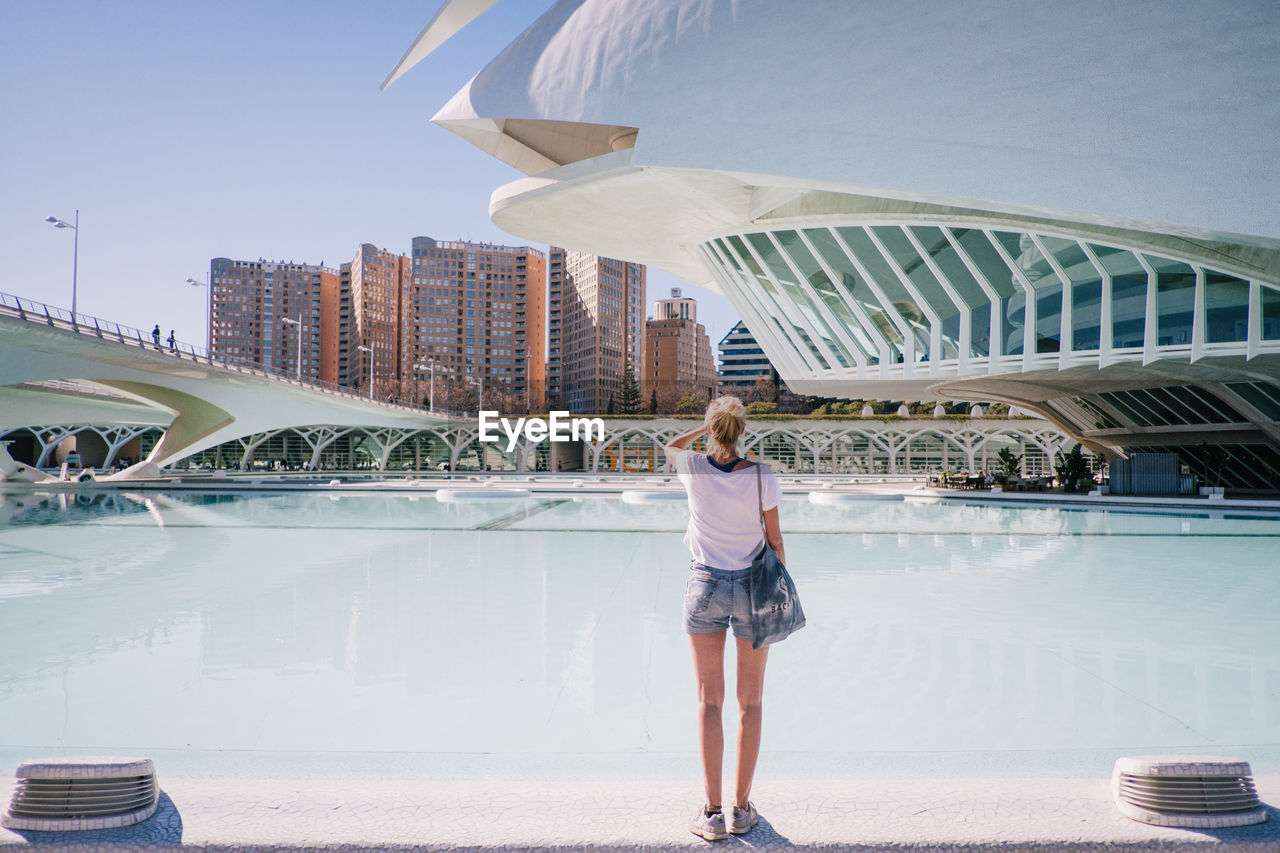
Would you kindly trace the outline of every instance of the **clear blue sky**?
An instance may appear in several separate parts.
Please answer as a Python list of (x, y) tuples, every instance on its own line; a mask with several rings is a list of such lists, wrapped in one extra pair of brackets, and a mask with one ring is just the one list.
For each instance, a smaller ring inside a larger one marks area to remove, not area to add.
[[(351, 259), (361, 241), (407, 253), (412, 235), (518, 244), (524, 242), (497, 229), (486, 216), (489, 193), (521, 175), (428, 121), (437, 109), (548, 6), (551, 0), (504, 0), (383, 93), (377, 87), (435, 11), (435, 1), (362, 4), (330, 0), (193, 3), (181, 0), (114, 2), (4, 0), (0, 6), (0, 249), (5, 272), (0, 291), (70, 307), (73, 234), (43, 222), (50, 214), (69, 221), (80, 209), (79, 312), (147, 329), (155, 322), (187, 341), (204, 342), (204, 292), (182, 284), (189, 277), (204, 279), (211, 257), (256, 258), (335, 265)], [(677, 284), (696, 297), (714, 345), (738, 318), (722, 297), (651, 270), (649, 303)]]

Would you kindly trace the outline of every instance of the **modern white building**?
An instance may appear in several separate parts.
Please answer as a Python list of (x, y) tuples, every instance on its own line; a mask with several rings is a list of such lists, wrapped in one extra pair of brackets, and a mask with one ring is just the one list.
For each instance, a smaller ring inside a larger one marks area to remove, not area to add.
[[(1074, 3), (823, 0), (789, 4), (761, 0), (565, 0), (555, 4), (434, 115), (437, 123), (529, 175), (493, 192), (494, 223), (524, 238), (642, 262), (722, 291), (796, 392), (870, 398), (1002, 399), (1044, 415), (1096, 450), (1112, 455), (1136, 448), (1176, 449), (1188, 461), (1226, 450), (1235, 487), (1280, 488), (1280, 204), (1275, 203), (1280, 153), (1280, 8), (1273, 2)], [(446, 2), (388, 78), (388, 85), (494, 1), (454, 0)]]

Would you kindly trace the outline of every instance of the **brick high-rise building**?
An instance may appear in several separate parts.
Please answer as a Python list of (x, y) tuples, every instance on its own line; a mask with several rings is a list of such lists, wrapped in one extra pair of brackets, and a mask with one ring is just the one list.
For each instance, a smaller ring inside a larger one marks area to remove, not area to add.
[[(402, 305), (410, 285), (411, 265), (409, 257), (366, 243), (360, 246), (350, 266), (350, 287), (352, 310), (349, 385), (367, 390), (371, 375), (370, 364), (371, 359), (375, 395), (385, 397), (398, 395), (401, 380), (412, 377), (405, 368), (402, 344)], [(371, 351), (361, 350), (362, 345)]]
[(639, 377), (643, 400), (648, 403), (655, 394), (661, 404), (670, 405), (684, 393), (698, 393), (710, 400), (716, 393), (717, 379), (710, 341), (704, 326), (697, 322), (696, 300), (682, 297), (680, 288), (672, 288), (671, 298), (655, 302), (655, 317), (647, 321), (642, 368)]
[(340, 266), (337, 276), (323, 276), (321, 291), (321, 360), (319, 378), (325, 381), (344, 386), (350, 384), (350, 363), (352, 314), (350, 280), (351, 276), (351, 263), (345, 263)]
[(549, 261), (547, 394), (549, 406), (584, 414), (605, 413), (612, 395), (618, 390), (626, 362), (639, 369), (643, 344), (646, 270), (643, 265), (551, 247)]
[(413, 238), (411, 255), (402, 255), (362, 243), (353, 260), (336, 270), (308, 265), (214, 259), (212, 267), (213, 352), (221, 357), (283, 371), (297, 364), (297, 328), (284, 322), (303, 313), (303, 375), (369, 391), (371, 358), (376, 397), (421, 400), (434, 363), (438, 382), (452, 380), (484, 388), (487, 408), (541, 409), (545, 403), (546, 339), (546, 256), (534, 248)]
[(544, 253), (531, 248), (414, 237), (412, 245), (412, 292), (407, 296), (402, 313), (402, 368), (411, 380), (415, 364), (436, 365), (441, 376), (482, 382), (486, 408), (508, 409), (541, 408), (544, 394), (546, 267)]
[(210, 351), (214, 356), (237, 363), (253, 365), (281, 373), (293, 374), (299, 365), (299, 336), (297, 322), (301, 322), (301, 373), (304, 378), (320, 378), (322, 373), (322, 295), (326, 289), (337, 288), (339, 271), (317, 265), (273, 261), (214, 258), (210, 268), (211, 327), (209, 331)]

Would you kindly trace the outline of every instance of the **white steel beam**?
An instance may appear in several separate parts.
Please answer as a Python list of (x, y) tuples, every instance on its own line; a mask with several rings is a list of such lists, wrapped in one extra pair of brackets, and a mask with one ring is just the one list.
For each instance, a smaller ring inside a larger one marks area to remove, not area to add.
[(863, 230), (903, 286), (916, 302), (917, 305), (929, 320), (930, 332), (929, 375), (939, 374), (939, 363), (942, 359), (941, 330), (941, 322), (939, 316), (927, 300), (923, 297), (871, 227), (867, 227)]
[(1198, 265), (1193, 267), (1195, 275), (1191, 348), (1190, 360), (1193, 364), (1200, 359), (1204, 353), (1207, 332), (1205, 311), (1206, 307), (1206, 277), (1204, 269)]
[(1060, 312), (1060, 337), (1058, 357), (1059, 370), (1064, 369), (1072, 352), (1073, 335), (1072, 326), (1072, 293), (1073, 283), (1053, 254), (1047, 248), (1036, 234), (1030, 232), (1029, 236), (1062, 284), (1062, 296)]
[(1154, 270), (1141, 252), (1132, 252), (1134, 256), (1147, 273), (1147, 288), (1144, 313), (1143, 346), (1142, 364), (1145, 365), (1156, 359), (1156, 351), (1158, 347), (1158, 314), (1157, 299), (1158, 277)]
[(998, 293), (982, 271), (963, 248), (948, 226), (941, 229), (962, 262), (987, 296), (990, 302), (990, 318), (988, 340), (988, 374), (998, 373), (998, 359), (1002, 356), (1003, 330), (1003, 321), (1000, 310), (1000, 298)]
[(850, 262), (863, 278), (890, 320), (904, 337), (904, 345), (902, 349), (903, 365), (902, 377), (909, 377), (915, 374), (914, 366), (916, 346), (914, 330), (904, 321), (885, 294), (869, 274), (865, 267), (835, 228), (828, 228), (829, 231)]
[(1248, 306), (1246, 324), (1246, 360), (1250, 360), (1259, 354), (1261, 345), (1263, 312), (1261, 286), (1258, 281), (1249, 281)]
[(960, 375), (967, 373), (968, 362), (972, 343), (971, 338), (971, 310), (965, 301), (961, 298), (948, 279), (909, 227), (901, 225), (901, 230), (949, 298), (960, 313), (959, 353), (957, 359)]
[[(793, 302), (792, 306), (796, 317), (796, 324), (805, 328), (811, 340), (821, 351), (821, 355), (828, 365), (826, 371), (832, 379), (840, 364), (834, 353), (826, 343), (824, 338), (814, 326), (801, 306)], [(786, 301), (786, 290), (771, 268), (747, 236), (741, 235), (742, 241), (758, 265), (762, 273), (766, 275), (776, 290), (778, 297), (775, 302)], [(785, 311), (787, 306), (780, 304), (779, 308)]]
[(1022, 369), (1024, 373), (1035, 369), (1033, 362), (1037, 357), (1035, 341), (1036, 309), (1036, 299), (1035, 288), (1026, 277), (1000, 241), (989, 229), (981, 229), (1006, 264), (1025, 293), (1023, 335), (1023, 348)]
[(1113, 286), (1111, 276), (1087, 242), (1076, 241), (1101, 278), (1101, 296), (1099, 326), (1099, 368), (1104, 367), (1112, 362), (1114, 350), (1113, 342), (1112, 297)]
[(844, 333), (844, 324), (832, 314), (829, 307), (796, 264), (777, 238), (774, 232), (766, 232), (768, 237), (795, 277), (798, 285), (806, 292), (833, 337), (838, 339), (848, 354), (856, 361), (859, 368), (865, 368), (866, 361), (859, 346)]
[(741, 280), (742, 273), (734, 268), (733, 263), (712, 240), (699, 246), (704, 264), (725, 289), (724, 294), (747, 325), (757, 343), (777, 354), (768, 356), (773, 364), (789, 372), (803, 372), (809, 369), (808, 364), (797, 354), (795, 343), (779, 330), (775, 330), (776, 319), (758, 306), (753, 290)]
[(882, 376), (886, 375), (887, 367), (892, 361), (890, 344), (859, 302), (848, 292), (840, 281), (842, 277), (832, 268), (823, 254), (819, 252), (803, 230), (798, 230), (802, 241), (830, 279), (842, 301), (859, 320), (867, 337), (877, 345), (879, 366)]
[(718, 243), (717, 251), (723, 253), (729, 259), (731, 268), (737, 269), (743, 293), (755, 302), (758, 315), (763, 319), (767, 319), (777, 325), (780, 340), (785, 340), (798, 356), (806, 371), (820, 372), (824, 370), (817, 362), (815, 354), (794, 337), (792, 331), (781, 326), (784, 320), (789, 324), (794, 322), (785, 309), (776, 298), (767, 292), (728, 238), (721, 238)]

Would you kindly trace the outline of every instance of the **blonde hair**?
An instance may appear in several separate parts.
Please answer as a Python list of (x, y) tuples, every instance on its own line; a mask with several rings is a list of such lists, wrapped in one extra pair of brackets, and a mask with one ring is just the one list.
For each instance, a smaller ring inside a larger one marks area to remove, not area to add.
[(721, 396), (711, 401), (706, 411), (705, 422), (708, 428), (712, 453), (720, 450), (720, 455), (736, 454), (738, 442), (745, 428), (746, 420), (746, 410), (741, 400), (735, 396)]

